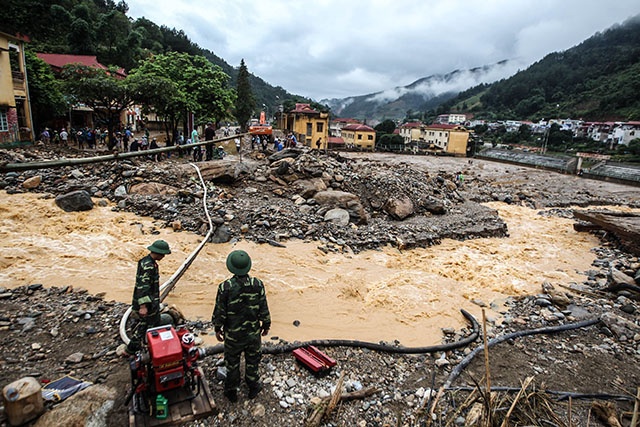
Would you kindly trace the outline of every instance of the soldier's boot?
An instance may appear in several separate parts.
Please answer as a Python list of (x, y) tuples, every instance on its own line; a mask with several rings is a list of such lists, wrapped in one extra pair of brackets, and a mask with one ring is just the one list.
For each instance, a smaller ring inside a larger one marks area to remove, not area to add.
[(235, 403), (238, 400), (237, 393), (236, 389), (229, 389), (231, 390), (226, 390), (224, 391), (224, 395), (231, 403)]
[(253, 383), (249, 384), (249, 387), (248, 398), (251, 399), (255, 398), (259, 393), (262, 389), (262, 387), (261, 383), (257, 382), (258, 383)]

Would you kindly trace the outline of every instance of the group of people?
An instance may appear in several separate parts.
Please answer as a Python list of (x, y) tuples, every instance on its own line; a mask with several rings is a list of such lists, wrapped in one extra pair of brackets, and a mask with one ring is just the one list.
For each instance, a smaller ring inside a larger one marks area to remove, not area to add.
[[(245, 381), (248, 387), (248, 398), (255, 398), (262, 388), (259, 376), (259, 364), (261, 357), (261, 336), (266, 336), (271, 326), (271, 320), (263, 281), (249, 275), (252, 265), (251, 257), (243, 249), (230, 252), (226, 260), (226, 266), (232, 276), (218, 285), (212, 320), (217, 340), (224, 342), (224, 358), (227, 374), (224, 385), (224, 395), (230, 402), (236, 402), (238, 398), (237, 392), (241, 382), (240, 362), (243, 352), (245, 360)], [(173, 323), (171, 316), (161, 312), (158, 262), (171, 252), (169, 245), (165, 240), (157, 240), (147, 247), (149, 253), (138, 261), (135, 285), (131, 306), (139, 321), (131, 336), (129, 344), (118, 349), (121, 356), (130, 356), (141, 350), (147, 329), (166, 324)]]

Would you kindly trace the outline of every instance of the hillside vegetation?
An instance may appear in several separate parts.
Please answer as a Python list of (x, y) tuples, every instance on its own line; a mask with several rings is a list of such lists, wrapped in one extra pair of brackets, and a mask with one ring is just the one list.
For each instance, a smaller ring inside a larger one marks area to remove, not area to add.
[(595, 35), (576, 46), (563, 52), (551, 53), (525, 70), (519, 72), (511, 77), (489, 85), (481, 85), (462, 92), (455, 98), (440, 105), (435, 113), (455, 111), (474, 113), (476, 118), (495, 119), (524, 119), (537, 120), (550, 117), (568, 117), (589, 120), (618, 120), (623, 121), (640, 120), (640, 99), (637, 95), (640, 91), (640, 14), (622, 24)]

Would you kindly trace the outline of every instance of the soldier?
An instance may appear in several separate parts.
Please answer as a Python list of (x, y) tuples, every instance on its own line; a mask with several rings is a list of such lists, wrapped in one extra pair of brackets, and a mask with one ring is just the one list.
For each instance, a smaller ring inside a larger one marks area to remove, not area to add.
[(245, 251), (237, 250), (229, 254), (226, 261), (226, 266), (233, 276), (219, 284), (212, 319), (217, 339), (224, 342), (224, 358), (227, 371), (227, 376), (224, 387), (224, 395), (232, 402), (237, 402), (237, 390), (240, 384), (240, 358), (243, 351), (245, 355), (245, 380), (249, 389), (248, 397), (253, 400), (262, 388), (259, 378), (259, 364), (261, 357), (261, 336), (267, 335), (271, 325), (271, 321), (263, 282), (255, 277), (251, 277), (247, 274), (251, 268), (251, 259)]
[(147, 248), (150, 252), (148, 255), (138, 261), (135, 287), (132, 300), (132, 311), (138, 315), (140, 321), (133, 333), (129, 343), (126, 347), (124, 355), (133, 355), (136, 351), (140, 350), (144, 335), (148, 329), (160, 325), (172, 323), (172, 318), (169, 314), (160, 314), (159, 271), (157, 261), (161, 260), (166, 255), (171, 253), (170, 247), (166, 241), (162, 240), (157, 240)]

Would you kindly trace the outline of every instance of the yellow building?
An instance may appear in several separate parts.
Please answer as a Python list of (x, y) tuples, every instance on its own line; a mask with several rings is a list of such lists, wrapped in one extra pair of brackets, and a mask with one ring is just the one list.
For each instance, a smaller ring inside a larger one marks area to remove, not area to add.
[(310, 104), (297, 103), (294, 110), (281, 114), (278, 118), (278, 126), (286, 132), (290, 132), (294, 133), (298, 142), (310, 147), (315, 148), (326, 149), (327, 147), (329, 132), (329, 117), (328, 113), (318, 112), (311, 108)]
[(403, 124), (399, 128), (399, 134), (403, 139), (405, 146), (410, 146), (411, 142), (415, 142), (422, 141), (423, 135), (423, 131), (424, 125), (419, 122), (408, 122)]
[(0, 143), (8, 142), (33, 141), (33, 129), (31, 109), (27, 80), (25, 61), (24, 44), (29, 41), (27, 37), (19, 35), (15, 36), (0, 32)]
[(424, 130), (424, 139), (427, 144), (448, 153), (458, 156), (465, 156), (470, 133), (467, 129), (460, 125), (438, 124), (433, 124), (425, 127)]
[(373, 151), (375, 146), (376, 134), (375, 130), (367, 125), (359, 124), (352, 124), (342, 127), (341, 134), (347, 148), (351, 148), (351, 147), (360, 149)]

